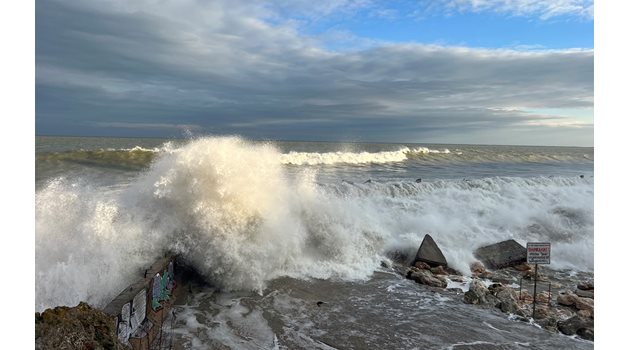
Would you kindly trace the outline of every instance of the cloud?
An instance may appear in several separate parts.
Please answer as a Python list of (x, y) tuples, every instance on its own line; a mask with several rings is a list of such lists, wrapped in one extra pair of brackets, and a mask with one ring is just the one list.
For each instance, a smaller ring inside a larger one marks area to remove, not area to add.
[(592, 0), (441, 0), (443, 1), (432, 2), (432, 7), (445, 11), (468, 12), (493, 12), (515, 16), (533, 16), (545, 20), (556, 17), (563, 16), (569, 16), (592, 20), (594, 15), (594, 5)]
[[(83, 3), (65, 0), (38, 1), (36, 10), (36, 125), (38, 133), (66, 133), (95, 134), (120, 131), (123, 124), (130, 133), (134, 125), (195, 125), (197, 132), (240, 133), (256, 138), (351, 139), (392, 141), (437, 140), (456, 133), (472, 139), (489, 131), (530, 126), (537, 117), (522, 111), (539, 108), (593, 108), (593, 50), (495, 50), (416, 44), (380, 44), (361, 49), (340, 52), (326, 50), (317, 39), (300, 34), (292, 21), (272, 23), (263, 19), (273, 17), (273, 11), (263, 3), (252, 4), (244, 1), (177, 1), (157, 6), (151, 1), (127, 1), (117, 0)], [(153, 129), (157, 136), (168, 135), (167, 127)], [(573, 123), (570, 117), (558, 117), (558, 122)]]

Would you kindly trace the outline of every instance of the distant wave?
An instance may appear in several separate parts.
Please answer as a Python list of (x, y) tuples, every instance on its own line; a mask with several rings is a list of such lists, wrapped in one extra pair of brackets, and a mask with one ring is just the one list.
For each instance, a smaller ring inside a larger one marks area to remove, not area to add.
[(335, 164), (341, 163), (350, 164), (384, 163), (399, 162), (407, 160), (409, 156), (425, 154), (448, 154), (451, 152), (447, 149), (441, 150), (435, 150), (423, 147), (416, 148), (412, 149), (405, 147), (395, 151), (388, 151), (369, 153), (371, 152), (329, 152), (325, 153), (309, 152), (296, 152), (292, 151), (281, 155), (280, 159), (283, 164), (302, 165)]
[(156, 155), (152, 165), (123, 189), (108, 190), (75, 180), (60, 178), (54, 179), (36, 193), (36, 310), (57, 305), (75, 305), (81, 299), (99, 306), (109, 300), (156, 258), (168, 250), (179, 253), (215, 284), (226, 289), (262, 290), (268, 281), (281, 276), (352, 279), (367, 279), (391, 250), (415, 252), (425, 233), (431, 233), (452, 266), (466, 272), (474, 247), (510, 238), (520, 241), (550, 241), (553, 245), (553, 268), (593, 269), (593, 180), (576, 178), (490, 178), (467, 181), (459, 180), (415, 183), (317, 184), (315, 173), (307, 168), (293, 178), (279, 160), (284, 156), (272, 145), (251, 143), (235, 137), (196, 139), (174, 150), (158, 152), (137, 149), (123, 152)]
[(59, 152), (42, 153), (36, 155), (36, 161), (41, 162), (48, 162), (61, 161), (74, 163), (91, 166), (98, 166), (136, 170), (146, 168), (154, 159), (161, 149), (148, 149), (137, 146), (129, 149), (110, 149), (88, 150), (83, 150)]

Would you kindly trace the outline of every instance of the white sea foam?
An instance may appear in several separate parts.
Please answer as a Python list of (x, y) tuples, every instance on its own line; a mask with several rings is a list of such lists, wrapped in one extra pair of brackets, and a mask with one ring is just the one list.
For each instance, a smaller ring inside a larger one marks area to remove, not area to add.
[(377, 164), (382, 163), (401, 162), (407, 160), (409, 155), (415, 155), (433, 153), (447, 154), (451, 152), (447, 149), (441, 150), (435, 150), (423, 147), (413, 148), (404, 147), (394, 151), (370, 152), (328, 152), (324, 153), (312, 152), (297, 152), (293, 151), (279, 156), (283, 164), (303, 165), (334, 164), (342, 163), (349, 164), (365, 164), (372, 163)]
[(263, 290), (267, 281), (280, 276), (355, 279), (368, 278), (389, 250), (396, 249), (414, 253), (425, 233), (431, 233), (452, 266), (464, 271), (473, 260), (472, 251), (478, 246), (511, 238), (523, 243), (527, 241), (552, 241), (553, 267), (591, 270), (593, 266), (593, 180), (561, 178), (498, 178), (464, 181), (355, 185), (347, 183), (323, 186), (317, 184), (312, 170), (289, 176), (281, 153), (271, 145), (254, 144), (235, 137), (197, 139), (170, 152), (161, 152), (150, 168), (127, 187), (107, 191), (76, 180), (55, 179), (36, 193), (36, 310), (61, 304), (76, 305), (81, 299), (101, 306), (140, 274), (147, 265), (166, 250), (177, 251), (217, 285), (227, 289)]

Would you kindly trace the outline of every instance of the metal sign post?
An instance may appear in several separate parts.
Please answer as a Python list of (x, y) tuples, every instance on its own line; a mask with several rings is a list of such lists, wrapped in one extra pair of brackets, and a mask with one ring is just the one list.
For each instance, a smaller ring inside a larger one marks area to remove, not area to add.
[(533, 305), (532, 318), (535, 319), (536, 301), (537, 288), (538, 264), (550, 264), (550, 243), (548, 242), (540, 243), (542, 242), (527, 242), (527, 264), (535, 264), (534, 288)]

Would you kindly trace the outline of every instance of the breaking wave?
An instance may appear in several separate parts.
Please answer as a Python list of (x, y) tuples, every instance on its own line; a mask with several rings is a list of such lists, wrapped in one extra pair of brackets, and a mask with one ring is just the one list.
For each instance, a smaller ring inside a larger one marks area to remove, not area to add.
[(451, 266), (466, 272), (475, 247), (511, 238), (521, 241), (551, 241), (553, 246), (553, 267), (589, 270), (593, 269), (593, 179), (565, 178), (490, 178), (467, 181), (443, 181), (416, 183), (317, 184), (315, 171), (308, 167), (291, 175), (287, 171), (285, 155), (271, 144), (255, 144), (236, 137), (199, 138), (169, 152), (158, 152), (151, 166), (125, 188), (105, 189), (77, 179), (55, 178), (36, 193), (36, 310), (58, 305), (75, 305), (80, 299), (100, 306), (112, 298), (159, 256), (168, 251), (179, 253), (217, 286), (227, 289), (263, 290), (268, 281), (277, 277), (363, 279), (369, 277), (391, 250), (414, 253), (425, 234), (430, 233), (442, 249)]
[(385, 163), (400, 162), (407, 160), (409, 156), (433, 153), (438, 154), (447, 154), (451, 152), (447, 149), (441, 150), (435, 150), (423, 147), (411, 149), (404, 147), (396, 151), (370, 152), (329, 152), (325, 153), (309, 152), (291, 152), (281, 155), (281, 161), (283, 164), (304, 165), (333, 164), (343, 163), (348, 164)]

